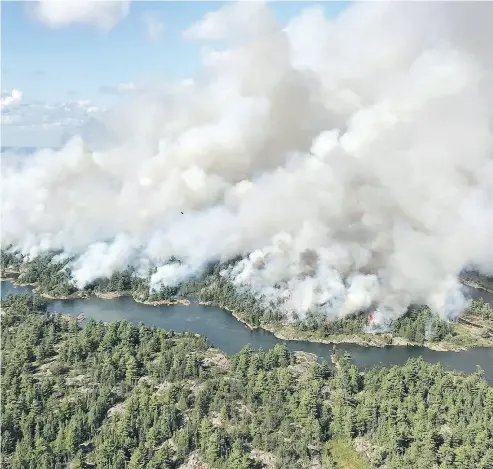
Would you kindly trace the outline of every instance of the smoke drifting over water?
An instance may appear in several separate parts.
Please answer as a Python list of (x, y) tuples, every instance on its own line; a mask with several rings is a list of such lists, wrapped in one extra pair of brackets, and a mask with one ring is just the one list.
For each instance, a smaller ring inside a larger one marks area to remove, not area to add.
[(158, 269), (151, 284), (173, 284), (200, 270), (206, 262), (246, 256), (225, 273), (235, 284), (302, 316), (309, 310), (319, 310), (334, 318), (376, 305), (375, 322), (383, 323), (402, 314), (410, 303), (425, 303), (444, 317), (456, 316), (466, 305), (456, 276), (464, 266), (474, 265), (486, 272), (493, 272), (493, 118), (492, 3), (361, 3), (350, 7), (335, 19), (327, 20), (320, 9), (307, 9), (283, 30), (274, 21), (266, 5), (248, 2), (228, 5), (188, 30), (185, 36), (196, 39), (225, 38), (238, 45), (228, 50), (204, 52), (205, 79), (201, 82), (188, 80), (174, 86), (158, 98), (137, 97), (129, 110), (109, 118), (113, 149), (92, 152), (77, 138), (60, 150), (38, 152), (23, 166), (2, 169), (2, 239), (33, 256), (45, 249), (58, 248), (78, 257), (71, 267), (78, 286), (131, 264), (145, 270), (150, 263), (161, 266), (173, 255), (183, 262)]

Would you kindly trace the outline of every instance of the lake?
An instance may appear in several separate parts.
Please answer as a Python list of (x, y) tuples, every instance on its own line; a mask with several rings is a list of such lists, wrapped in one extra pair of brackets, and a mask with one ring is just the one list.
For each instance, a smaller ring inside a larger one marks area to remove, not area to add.
[[(78, 316), (82, 311), (86, 317), (101, 321), (128, 320), (134, 323), (142, 322), (147, 325), (178, 331), (191, 331), (206, 336), (209, 342), (229, 355), (238, 352), (244, 345), (249, 344), (255, 349), (261, 348), (268, 349), (279, 343), (285, 344), (290, 350), (314, 353), (322, 359), (330, 360), (332, 344), (324, 344), (301, 341), (286, 341), (276, 338), (272, 333), (262, 330), (250, 330), (226, 311), (216, 307), (200, 305), (195, 301), (190, 305), (153, 306), (141, 304), (128, 297), (107, 300), (91, 297), (87, 299), (65, 300), (53, 300), (48, 307), (48, 311)], [(362, 369), (379, 365), (403, 364), (411, 357), (421, 357), (429, 363), (440, 363), (447, 369), (470, 373), (475, 371), (478, 364), (485, 372), (485, 378), (493, 385), (493, 348), (479, 348), (458, 352), (440, 352), (421, 347), (389, 347), (385, 348), (365, 347), (352, 344), (336, 344), (338, 351), (347, 351), (351, 354), (353, 362)], [(33, 291), (31, 287), (18, 287), (5, 281), (0, 283), (2, 298), (9, 293), (15, 294)], [(493, 302), (493, 294), (481, 290), (471, 289), (471, 296), (476, 298), (483, 297), (486, 301)]]

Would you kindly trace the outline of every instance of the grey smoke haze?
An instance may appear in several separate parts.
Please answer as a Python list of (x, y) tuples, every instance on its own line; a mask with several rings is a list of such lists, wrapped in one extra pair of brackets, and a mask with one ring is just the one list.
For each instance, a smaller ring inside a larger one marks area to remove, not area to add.
[(309, 310), (321, 310), (332, 318), (377, 305), (376, 322), (381, 324), (403, 313), (410, 303), (425, 303), (444, 318), (459, 314), (466, 304), (456, 277), (463, 267), (472, 265), (493, 274), (493, 80), (493, 3), (362, 3), (353, 5), (335, 19), (327, 20), (319, 8), (307, 9), (284, 29), (276, 24), (266, 5), (246, 2), (228, 5), (190, 28), (184, 36), (194, 39), (229, 39), (237, 45), (229, 50), (204, 49), (204, 77), (176, 84), (158, 96), (137, 96), (130, 106), (119, 109), (105, 122), (114, 147), (93, 152), (78, 139), (71, 140), (62, 150), (37, 152), (23, 167), (2, 168), (2, 244), (12, 243), (31, 256), (51, 247), (79, 256), (72, 266), (75, 280), (80, 287), (98, 277), (126, 267), (129, 262), (144, 270), (150, 261), (162, 265), (173, 254), (184, 263), (159, 268), (151, 285), (172, 284), (200, 270), (208, 260), (225, 260), (239, 254), (246, 257), (225, 273), (235, 284), (302, 316)]

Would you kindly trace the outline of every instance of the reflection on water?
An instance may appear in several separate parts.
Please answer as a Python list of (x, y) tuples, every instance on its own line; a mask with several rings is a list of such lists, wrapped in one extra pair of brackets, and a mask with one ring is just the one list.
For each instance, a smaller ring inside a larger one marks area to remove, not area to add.
[[(88, 299), (68, 300), (55, 300), (49, 304), (48, 310), (76, 316), (83, 312), (86, 317), (104, 321), (124, 319), (137, 323), (142, 322), (148, 325), (179, 331), (192, 331), (206, 336), (210, 343), (229, 354), (235, 353), (248, 343), (255, 349), (261, 348), (268, 349), (279, 343), (284, 343), (290, 350), (314, 353), (323, 359), (329, 359), (332, 349), (332, 345), (298, 341), (285, 341), (278, 339), (271, 333), (261, 330), (251, 330), (232, 317), (230, 313), (219, 308), (200, 305), (195, 302), (190, 305), (154, 306), (137, 303), (128, 297), (106, 300), (92, 297)], [(493, 384), (493, 348), (478, 348), (460, 352), (437, 352), (421, 347), (393, 347), (385, 348), (363, 347), (351, 344), (338, 344), (336, 349), (348, 351), (351, 355), (354, 363), (363, 368), (377, 365), (404, 364), (409, 357), (422, 357), (426, 361), (432, 363), (440, 362), (444, 367), (465, 372), (474, 372), (478, 364), (485, 372), (485, 378)], [(31, 287), (15, 287), (9, 282), (2, 282), (2, 297), (10, 293), (31, 292)], [(486, 300), (493, 301), (493, 294), (486, 298), (482, 290), (478, 296), (483, 296)]]

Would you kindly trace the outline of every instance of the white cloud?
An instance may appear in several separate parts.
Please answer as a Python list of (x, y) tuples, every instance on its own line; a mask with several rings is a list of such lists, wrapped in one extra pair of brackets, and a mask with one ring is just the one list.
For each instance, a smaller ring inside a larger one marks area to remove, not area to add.
[(117, 86), (118, 91), (124, 92), (127, 91), (132, 91), (136, 89), (136, 87), (134, 83), (132, 82), (128, 82), (126, 83), (122, 83)]
[(101, 113), (103, 110), (96, 106), (90, 100), (70, 100), (68, 101), (53, 103), (46, 103), (37, 101), (27, 102), (14, 108), (10, 108), (1, 114), (1, 124), (4, 126), (14, 126), (26, 128), (46, 128), (82, 125), (89, 117)]
[(142, 16), (142, 20), (144, 25), (147, 37), (152, 41), (158, 40), (161, 37), (164, 30), (164, 22), (159, 16), (156, 12), (147, 12)]
[(23, 94), (21, 90), (13, 88), (10, 93), (8, 92), (2, 92), (0, 100), (0, 109), (4, 109), (8, 106), (19, 103), (22, 100)]
[(100, 87), (100, 92), (107, 94), (121, 94), (134, 92), (139, 90), (137, 86), (134, 82), (125, 82), (115, 85), (104, 85)]
[(3, 109), (1, 114), (2, 144), (6, 146), (27, 146), (40, 147), (44, 146), (53, 147), (59, 146), (71, 136), (81, 132), (86, 126), (89, 121), (96, 121), (107, 111), (95, 105), (90, 100), (74, 99), (66, 101), (48, 103), (40, 101), (24, 101), (20, 104)]
[(212, 40), (224, 39), (234, 35), (253, 35), (264, 31), (271, 30), (275, 25), (275, 21), (270, 13), (266, 4), (262, 2), (240, 2), (227, 5), (219, 10), (207, 13), (201, 20), (195, 23), (183, 32), (183, 38), (195, 40), (197, 39)]
[(40, 0), (34, 4), (32, 13), (38, 20), (53, 28), (58, 28), (68, 26), (74, 24), (81, 24), (93, 26), (106, 31), (111, 29), (128, 15), (130, 7), (130, 1), (115, 1), (67, 0)]

